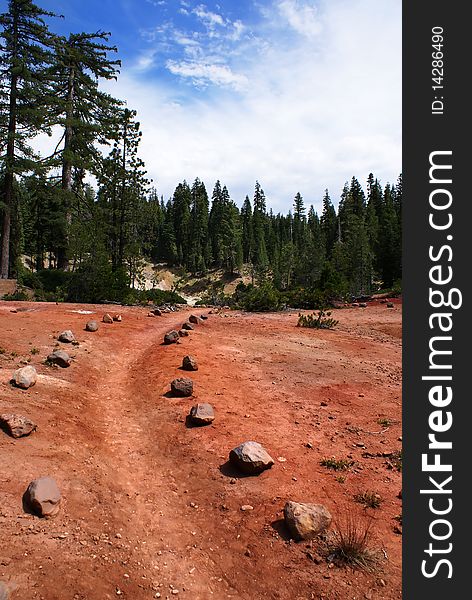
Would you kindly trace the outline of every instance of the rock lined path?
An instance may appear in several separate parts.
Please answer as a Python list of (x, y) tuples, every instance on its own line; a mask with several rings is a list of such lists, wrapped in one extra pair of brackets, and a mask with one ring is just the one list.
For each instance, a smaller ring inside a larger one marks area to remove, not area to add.
[[(373, 600), (400, 599), (400, 536), (392, 532), (400, 509), (401, 474), (388, 468), (384, 459), (361, 457), (401, 448), (400, 407), (401, 313), (381, 307), (336, 312), (343, 325), (335, 332), (314, 332), (295, 329), (296, 315), (212, 315), (178, 343), (164, 346), (163, 334), (183, 324), (192, 312), (183, 311), (149, 319), (145, 309), (122, 309), (122, 322), (100, 327), (96, 333), (82, 331), (88, 319), (101, 320), (105, 307), (90, 307), (96, 314), (86, 316), (70, 312), (82, 307), (30, 304), (31, 310), (11, 316), (9, 303), (3, 303), (9, 310), (0, 313), (1, 345), (10, 353), (0, 355), (0, 412), (23, 414), (39, 426), (33, 435), (15, 440), (0, 431), (0, 579), (10, 587), (12, 600), (99, 600), (120, 597), (131, 599), (165, 598), (212, 599), (347, 600), (368, 593)], [(381, 576), (353, 573), (314, 563), (309, 542), (290, 543), (281, 524), (286, 501), (326, 504), (335, 519), (338, 508), (352, 502), (352, 494), (375, 485), (383, 499), (381, 511), (374, 515), (378, 537), (389, 559)], [(56, 479), (63, 498), (58, 516), (47, 523), (22, 511), (21, 496), (30, 481), (46, 474)], [(276, 464), (256, 477), (242, 476), (227, 463), (230, 450), (247, 440), (259, 440)], [(69, 369), (47, 368), (42, 362), (51, 351), (58, 334), (65, 329), (73, 330), (80, 344), (70, 352), (74, 359)], [(176, 398), (169, 394), (169, 382), (186, 374), (180, 368), (187, 353), (198, 359), (199, 370), (191, 374), (196, 386), (193, 398)], [(8, 380), (21, 357), (30, 357), (39, 374), (36, 385), (25, 391), (12, 387)], [(192, 405), (210, 402), (218, 418), (206, 427), (186, 427), (186, 419)], [(355, 463), (342, 484), (318, 461), (334, 454), (341, 458), (351, 454)], [(376, 422), (382, 416), (394, 423), (385, 429)]]

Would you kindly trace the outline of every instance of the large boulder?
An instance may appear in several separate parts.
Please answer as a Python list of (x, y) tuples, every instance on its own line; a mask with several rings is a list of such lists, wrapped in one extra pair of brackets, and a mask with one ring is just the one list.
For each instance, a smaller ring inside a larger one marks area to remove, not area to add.
[(182, 367), (182, 369), (188, 371), (197, 371), (198, 369), (198, 364), (196, 358), (190, 355), (188, 355), (183, 358)]
[(187, 330), (194, 330), (194, 326), (188, 321), (187, 321), (182, 325), (182, 329)]
[(171, 344), (178, 342), (179, 338), (180, 337), (178, 332), (174, 330), (171, 331), (165, 334), (164, 339), (164, 344), (168, 345)]
[(15, 438), (26, 436), (33, 432), (37, 428), (36, 424), (31, 421), (27, 418), (23, 416), (15, 414), (0, 414), (0, 426), (10, 435)]
[(65, 351), (61, 350), (56, 350), (47, 356), (47, 360), (49, 363), (57, 365), (63, 368), (69, 367), (72, 361), (70, 357)]
[(291, 535), (297, 540), (306, 540), (311, 539), (317, 536), (328, 528), (332, 519), (331, 515), (325, 506), (320, 504), (315, 504), (299, 503), (290, 501), (285, 504), (284, 511), (284, 515), (285, 523)]
[(87, 322), (85, 327), (86, 331), (91, 332), (95, 332), (97, 331), (99, 327), (97, 321), (93, 320)]
[(111, 315), (107, 313), (103, 316), (102, 321), (105, 323), (111, 324), (113, 323), (113, 319)]
[(197, 324), (198, 324), (202, 323), (202, 319), (198, 316), (193, 314), (191, 315), (190, 315), (189, 319), (188, 319), (190, 323)]
[(190, 420), (194, 425), (206, 425), (212, 423), (215, 418), (214, 410), (211, 404), (207, 403), (199, 403), (192, 407), (189, 414)]
[(70, 330), (65, 330), (58, 336), (58, 340), (61, 342), (66, 343), (70, 343), (74, 342), (76, 338), (75, 339), (74, 333)]
[(192, 379), (188, 378), (177, 378), (171, 382), (171, 391), (174, 396), (183, 397), (187, 397), (192, 396), (193, 392), (193, 383)]
[(42, 477), (32, 481), (29, 485), (25, 493), (24, 500), (27, 505), (37, 516), (49, 518), (56, 516), (59, 511), (61, 500), (61, 495), (58, 487), (54, 479), (50, 477)]
[(27, 389), (35, 384), (37, 380), (37, 374), (36, 370), (33, 366), (29, 365), (19, 369), (14, 372), (13, 376), (13, 380), (16, 386), (23, 389)]
[(257, 474), (271, 467), (274, 463), (274, 461), (261, 444), (253, 441), (248, 441), (231, 450), (229, 457), (231, 463), (241, 471), (247, 474)]

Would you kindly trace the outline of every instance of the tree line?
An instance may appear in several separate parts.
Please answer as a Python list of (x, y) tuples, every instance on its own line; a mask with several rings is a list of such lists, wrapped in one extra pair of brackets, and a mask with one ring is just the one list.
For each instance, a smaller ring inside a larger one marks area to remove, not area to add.
[[(151, 184), (139, 154), (141, 132), (136, 112), (100, 89), (101, 82), (119, 77), (120, 62), (116, 58), (117, 48), (109, 44), (109, 33), (101, 31), (60, 36), (52, 32), (48, 23), (58, 17), (28, 0), (9, 0), (8, 10), (0, 16), (0, 205), (1, 244), (0, 277), (31, 281), (31, 271), (67, 283), (67, 298), (78, 300), (95, 300), (105, 293), (96, 289), (100, 284), (109, 299), (118, 299), (141, 284), (143, 261), (164, 262), (199, 276), (216, 267), (233, 274), (245, 266), (256, 284), (269, 280), (279, 291), (298, 288), (330, 290), (338, 294), (362, 295), (379, 286), (391, 287), (401, 276), (401, 218), (402, 188), (401, 175), (395, 184), (383, 187), (370, 173), (365, 192), (355, 176), (344, 186), (337, 211), (326, 190), (320, 215), (296, 193), (289, 214), (275, 214), (268, 207), (262, 186), (256, 182), (252, 200), (247, 195), (239, 208), (226, 187), (217, 180), (210, 197), (204, 183), (198, 178), (191, 184), (180, 182), (166, 203)], [(40, 156), (31, 145), (35, 137), (53, 134), (59, 138), (56, 147), (48, 156)], [(29, 269), (24, 269), (25, 254)], [(93, 188), (87, 181), (97, 181)]]

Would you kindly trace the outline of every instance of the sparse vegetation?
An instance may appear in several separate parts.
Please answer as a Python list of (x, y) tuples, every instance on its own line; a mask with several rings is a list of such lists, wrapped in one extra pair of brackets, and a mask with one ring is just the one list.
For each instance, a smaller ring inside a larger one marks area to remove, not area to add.
[(365, 491), (354, 495), (354, 500), (362, 505), (366, 508), (370, 508), (375, 509), (379, 508), (382, 500), (379, 494), (373, 491)]
[(346, 476), (344, 475), (339, 475), (335, 477), (335, 480), (339, 483), (344, 484), (346, 480)]
[(323, 466), (329, 469), (337, 471), (344, 471), (349, 469), (354, 463), (354, 461), (349, 459), (337, 459), (334, 457), (329, 458), (325, 458), (320, 461), (321, 466)]
[(33, 355), (39, 354), (40, 350), (38, 348), (34, 347), (30, 349), (30, 353)]
[(364, 514), (360, 515), (352, 510), (348, 509), (340, 520), (335, 523), (336, 530), (327, 536), (324, 541), (324, 546), (323, 550), (327, 557), (328, 561), (333, 562), (341, 566), (348, 566), (370, 572), (374, 572), (378, 569), (380, 562), (380, 556), (378, 551), (372, 547), (372, 517), (368, 517)]
[(379, 418), (377, 421), (377, 423), (383, 427), (390, 427), (393, 423), (394, 422), (387, 418)]
[(392, 453), (387, 461), (387, 465), (389, 469), (395, 470), (401, 472), (402, 472), (402, 451), (400, 450)]
[(331, 312), (326, 312), (323, 310), (319, 310), (317, 316), (315, 313), (306, 315), (299, 314), (297, 326), (299, 327), (303, 327), (321, 329), (331, 329), (335, 327), (339, 322), (336, 320), (331, 318)]

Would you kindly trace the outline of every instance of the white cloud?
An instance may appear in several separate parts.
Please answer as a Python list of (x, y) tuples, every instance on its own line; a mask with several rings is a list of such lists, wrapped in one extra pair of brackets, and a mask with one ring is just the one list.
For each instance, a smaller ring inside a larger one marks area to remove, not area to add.
[(313, 37), (320, 33), (322, 27), (318, 15), (318, 11), (314, 2), (308, 2), (300, 0), (279, 0), (278, 5), (278, 9), (280, 14), (296, 32), (308, 37)]
[(189, 78), (198, 86), (203, 87), (211, 83), (216, 85), (227, 86), (239, 91), (245, 89), (248, 83), (246, 76), (235, 73), (233, 73), (229, 67), (225, 65), (211, 64), (203, 62), (191, 61), (183, 61), (179, 62), (171, 60), (167, 60), (166, 66), (171, 73), (182, 77)]
[(225, 21), (221, 15), (213, 12), (207, 9), (205, 5), (201, 4), (195, 8), (192, 12), (208, 27), (212, 29), (217, 25), (223, 27), (225, 26)]
[[(401, 169), (401, 4), (399, 0), (320, 0), (316, 12), (301, 13), (313, 34), (303, 35), (280, 9), (284, 1), (274, 0), (273, 10), (263, 22), (257, 24), (257, 37), (251, 33), (248, 23), (241, 24), (245, 29), (241, 41), (227, 45), (234, 26), (228, 25), (225, 30), (228, 37), (215, 44), (188, 31), (178, 32), (169, 25), (161, 26), (166, 33), (157, 35), (152, 47), (178, 44), (183, 56), (155, 54), (154, 60), (166, 65), (173, 76), (200, 86), (200, 92), (191, 86), (172, 86), (172, 82), (154, 80), (150, 74), (123, 70), (118, 82), (106, 84), (107, 91), (128, 101), (129, 107), (137, 109), (143, 132), (140, 154), (160, 193), (167, 199), (180, 181), (202, 178), (210, 193), (217, 178), (227, 185), (234, 200), (240, 205), (247, 193), (252, 198), (255, 180), (259, 180), (266, 193), (269, 207), (285, 212), (290, 208), (295, 195), (299, 190), (308, 206), (312, 202), (319, 211), (324, 189), (329, 188), (333, 201), (338, 201), (344, 183), (354, 175), (364, 184), (370, 170), (384, 183), (394, 181)], [(195, 56), (184, 53), (187, 48), (195, 50)], [(303, 5), (308, 9), (314, 5), (305, 1)]]

